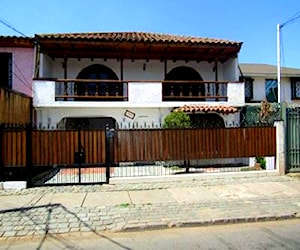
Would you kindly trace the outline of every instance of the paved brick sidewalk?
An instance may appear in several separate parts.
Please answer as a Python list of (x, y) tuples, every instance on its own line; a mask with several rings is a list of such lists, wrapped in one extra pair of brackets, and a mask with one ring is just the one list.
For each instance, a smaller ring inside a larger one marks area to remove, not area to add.
[(177, 181), (142, 183), (134, 184), (123, 183), (112, 185), (106, 185), (36, 188), (19, 191), (0, 191), (0, 239), (16, 236), (29, 236), (62, 233), (81, 232), (97, 232), (107, 230), (117, 231), (122, 230), (134, 230), (180, 226), (190, 226), (223, 223), (231, 223), (252, 221), (297, 218), (300, 214), (300, 179), (283, 176), (236, 177), (199, 179), (185, 181)]

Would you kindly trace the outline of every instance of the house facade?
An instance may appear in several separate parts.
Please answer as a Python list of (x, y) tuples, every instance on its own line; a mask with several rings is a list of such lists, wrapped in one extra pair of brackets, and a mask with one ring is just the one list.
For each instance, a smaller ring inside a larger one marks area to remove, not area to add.
[[(269, 102), (278, 102), (278, 85), (277, 66), (265, 64), (239, 64), (242, 76), (245, 82), (245, 102), (248, 104), (260, 102), (266, 100)], [(300, 103), (300, 69), (284, 67), (281, 67), (281, 77), (280, 86), (281, 102), (294, 103)]]
[(5, 36), (0, 36), (0, 87), (7, 89), (13, 90), (31, 97), (32, 95), (32, 81), (34, 73), (34, 43), (32, 38), (25, 37)]
[(216, 39), (168, 35), (139, 32), (121, 32), (119, 33), (79, 33), (36, 35), (36, 73), (33, 83), (33, 102), (36, 112), (36, 122), (44, 127), (72, 128), (78, 126), (99, 128), (107, 124), (112, 124), (123, 128), (140, 127), (160, 127), (165, 116), (175, 109), (179, 109), (191, 114), (192, 120), (200, 124), (208, 124), (207, 119), (208, 115), (218, 123), (224, 126), (239, 120), (238, 108), (244, 106), (244, 83), (239, 81), (238, 56), (242, 43), (233, 41)]

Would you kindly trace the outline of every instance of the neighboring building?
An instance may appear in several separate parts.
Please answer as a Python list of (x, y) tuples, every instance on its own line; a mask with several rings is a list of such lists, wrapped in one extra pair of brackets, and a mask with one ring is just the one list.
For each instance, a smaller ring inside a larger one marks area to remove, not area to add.
[(32, 83), (34, 67), (34, 43), (32, 38), (25, 37), (7, 36), (0, 36), (0, 87), (13, 90), (27, 95), (28, 96), (32, 96)]
[(37, 53), (36, 75), (33, 84), (33, 101), (37, 116), (37, 123), (46, 127), (50, 126), (63, 128), (81, 125), (85, 127), (103, 127), (106, 123), (117, 124), (122, 127), (130, 127), (135, 125), (146, 127), (159, 127), (167, 114), (178, 108), (190, 113), (194, 121), (200, 124), (215, 124), (207, 120), (215, 119), (216, 124), (224, 124), (239, 122), (238, 107), (245, 106), (244, 93), (244, 83), (239, 81), (238, 56), (242, 43), (227, 40), (136, 32), (111, 33), (79, 33), (36, 35)]
[[(277, 66), (270, 65), (264, 64), (239, 64), (242, 76), (245, 82), (245, 99), (246, 103), (250, 103), (261, 102), (262, 100), (266, 100), (269, 102), (278, 102), (278, 87)], [(300, 69), (293, 68), (281, 67), (281, 102), (288, 102), (286, 103), (296, 102), (300, 103)]]

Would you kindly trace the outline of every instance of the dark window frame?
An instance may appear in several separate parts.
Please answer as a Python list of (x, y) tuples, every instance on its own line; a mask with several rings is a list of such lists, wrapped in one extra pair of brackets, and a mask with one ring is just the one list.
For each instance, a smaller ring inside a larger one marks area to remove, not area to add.
[(294, 77), (292, 78), (290, 78), (291, 84), (291, 99), (294, 100), (300, 100), (300, 92), (299, 90), (299, 95), (297, 95), (296, 89), (296, 85), (299, 84), (300, 86), (300, 78)]
[(12, 89), (13, 75), (13, 54), (9, 52), (0, 52), (0, 87), (6, 88), (8, 89)]
[[(246, 77), (244, 78), (245, 86), (245, 98), (246, 102), (249, 101), (253, 100), (253, 87), (254, 79), (250, 77)], [(249, 84), (250, 88), (250, 94), (248, 97), (246, 94), (246, 84)]]
[[(278, 81), (277, 79), (267, 78), (265, 80), (265, 97), (267, 101), (273, 103), (278, 102)], [(276, 88), (271, 88), (274, 90), (276, 89), (276, 91), (274, 91), (274, 92), (275, 96), (272, 97), (275, 97), (275, 100), (270, 100), (270, 98), (268, 98), (273, 96), (270, 95), (269, 97), (268, 95), (266, 86), (268, 81), (276, 82), (277, 84)]]

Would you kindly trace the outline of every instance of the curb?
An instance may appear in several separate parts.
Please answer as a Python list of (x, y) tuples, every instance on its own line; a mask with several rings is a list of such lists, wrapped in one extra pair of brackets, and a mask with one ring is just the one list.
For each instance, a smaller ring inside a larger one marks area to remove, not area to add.
[[(296, 212), (294, 213), (285, 214), (277, 215), (261, 215), (254, 217), (245, 217), (225, 218), (213, 220), (198, 220), (174, 221), (157, 222), (149, 223), (138, 223), (129, 225), (125, 225), (118, 228), (99, 230), (94, 229), (88, 230), (83, 230), (64, 232), (66, 231), (58, 232), (51, 232), (50, 235), (70, 235), (78, 233), (101, 233), (110, 232), (114, 233), (119, 232), (137, 232), (154, 230), (158, 230), (174, 228), (182, 228), (201, 227), (205, 227), (219, 225), (223, 225), (238, 224), (247, 223), (266, 222), (271, 221), (296, 220), (300, 220), (300, 212)], [(42, 233), (25, 235), (0, 236), (0, 242), (4, 240), (12, 239), (32, 238), (44, 236), (48, 234), (46, 231)]]
[(184, 181), (205, 180), (215, 179), (232, 178), (252, 178), (265, 177), (280, 176), (278, 170), (267, 170), (261, 171), (257, 171), (241, 172), (231, 172), (215, 173), (211, 173), (195, 174), (193, 173), (176, 175), (157, 176), (129, 177), (115, 177), (111, 178), (109, 184), (115, 185), (118, 184), (132, 184), (145, 183), (168, 182)]
[(126, 226), (121, 229), (112, 231), (117, 232), (137, 232), (143, 230), (153, 230), (173, 228), (196, 227), (201, 227), (217, 225), (228, 225), (232, 224), (253, 223), (259, 222), (276, 221), (283, 220), (300, 219), (300, 213), (293, 213), (291, 214), (284, 214), (276, 216), (276, 215), (265, 216), (249, 217), (224, 218), (222, 219), (202, 221), (198, 221), (172, 222), (172, 221), (165, 223), (156, 223), (145, 225), (132, 225)]

